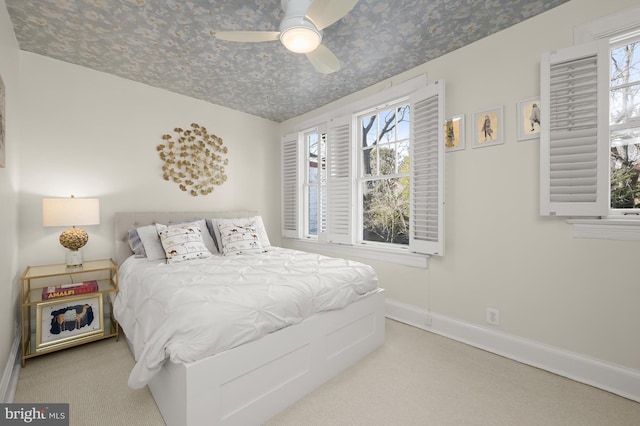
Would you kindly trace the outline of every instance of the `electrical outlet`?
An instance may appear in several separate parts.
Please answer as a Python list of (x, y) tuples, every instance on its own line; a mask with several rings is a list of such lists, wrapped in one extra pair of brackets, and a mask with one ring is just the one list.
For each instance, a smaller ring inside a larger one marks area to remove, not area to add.
[(496, 326), (500, 325), (500, 313), (498, 309), (492, 308), (487, 308), (486, 315), (486, 322), (490, 324)]

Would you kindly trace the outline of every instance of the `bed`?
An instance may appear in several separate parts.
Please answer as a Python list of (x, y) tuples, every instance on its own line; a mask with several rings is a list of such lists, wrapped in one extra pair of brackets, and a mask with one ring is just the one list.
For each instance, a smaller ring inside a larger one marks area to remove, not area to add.
[[(365, 289), (344, 307), (314, 313), (303, 320), (272, 331), (258, 338), (253, 337), (244, 343), (226, 342), (230, 348), (215, 349), (215, 353), (187, 361), (175, 360), (173, 354), (156, 369), (142, 368), (143, 373), (137, 376), (137, 386), (147, 383), (166, 423), (170, 425), (259, 425), (358, 361), (384, 343), (384, 289)], [(137, 262), (129, 244), (129, 230), (152, 224), (190, 221), (196, 218), (241, 218), (258, 216), (254, 211), (233, 211), (229, 212), (150, 212), (116, 213), (115, 220), (116, 251), (115, 260), (122, 268), (119, 299), (129, 298), (126, 281), (132, 276), (148, 277), (150, 269), (134, 275), (132, 264)], [(151, 340), (150, 335), (141, 338), (135, 325), (139, 320), (125, 317), (121, 307), (119, 320), (138, 366), (142, 357), (141, 341)], [(289, 253), (286, 249), (270, 248), (252, 256), (229, 256), (224, 263), (239, 268), (233, 262), (251, 259), (277, 259), (292, 255), (305, 256), (301, 253)], [(218, 259), (198, 259), (183, 264), (198, 264), (218, 261)], [(155, 345), (161, 347), (167, 342), (159, 341)], [(274, 269), (274, 263), (266, 269)]]

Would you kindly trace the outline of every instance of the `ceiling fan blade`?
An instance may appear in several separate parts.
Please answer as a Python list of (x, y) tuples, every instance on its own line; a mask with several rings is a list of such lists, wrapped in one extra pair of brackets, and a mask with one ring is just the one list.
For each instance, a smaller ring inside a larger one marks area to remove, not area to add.
[(279, 39), (280, 32), (275, 31), (220, 31), (215, 33), (215, 37), (221, 40), (237, 42), (257, 42), (274, 41)]
[(341, 68), (340, 63), (336, 56), (331, 52), (331, 50), (324, 45), (320, 45), (317, 49), (309, 53), (305, 54), (309, 60), (316, 70), (324, 74), (329, 74), (337, 71)]
[(319, 30), (321, 30), (331, 25), (342, 18), (350, 12), (359, 0), (313, 0), (307, 11), (306, 17), (307, 16)]

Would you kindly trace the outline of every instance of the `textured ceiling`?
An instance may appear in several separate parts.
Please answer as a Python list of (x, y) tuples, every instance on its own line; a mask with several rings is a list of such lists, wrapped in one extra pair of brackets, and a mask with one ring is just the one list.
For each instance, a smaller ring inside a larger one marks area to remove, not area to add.
[(316, 72), (305, 56), (287, 51), (279, 41), (259, 43), (236, 43), (214, 39), (214, 31), (233, 30), (277, 31), (283, 14), (278, 0), (5, 0), (21, 49), (147, 84), (279, 122), (309, 111), (431, 60), (566, 2), (564, 0), (361, 0), (347, 16), (325, 29), (323, 42), (338, 58), (342, 66), (341, 71), (326, 75)]

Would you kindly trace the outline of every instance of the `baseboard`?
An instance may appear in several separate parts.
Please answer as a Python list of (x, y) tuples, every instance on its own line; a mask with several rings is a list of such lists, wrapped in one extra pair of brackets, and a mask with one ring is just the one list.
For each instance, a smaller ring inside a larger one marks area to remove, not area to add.
[[(386, 299), (386, 317), (456, 340), (522, 363), (546, 370), (570, 379), (596, 387), (640, 403), (640, 371), (630, 369), (614, 365), (582, 355), (505, 333), (426, 311), (410, 305)], [(0, 400), (6, 403), (13, 402), (20, 369), (20, 334), (16, 333), (0, 384)]]
[(534, 366), (576, 381), (593, 386), (640, 403), (640, 371), (613, 365), (606, 362), (523, 338), (426, 311), (413, 306), (386, 299), (386, 317), (395, 320), (456, 340), (528, 365)]
[(21, 337), (20, 336), (19, 330), (16, 330), (8, 359), (6, 363), (0, 384), (0, 401), (7, 403), (11, 403), (13, 402), (21, 366), (21, 358), (19, 354)]

